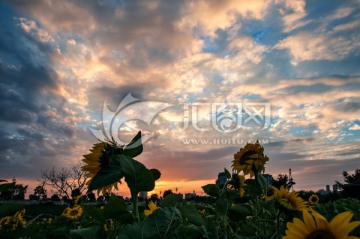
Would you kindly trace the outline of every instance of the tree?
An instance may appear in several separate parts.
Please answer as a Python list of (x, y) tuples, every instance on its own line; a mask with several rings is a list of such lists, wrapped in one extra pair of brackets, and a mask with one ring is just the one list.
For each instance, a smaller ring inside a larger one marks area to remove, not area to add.
[(92, 192), (88, 193), (87, 194), (88, 200), (91, 202), (95, 202), (96, 200), (95, 194)]
[(276, 188), (280, 189), (281, 185), (282, 186), (287, 189), (290, 190), (291, 187), (296, 184), (293, 179), (291, 179), (289, 180), (287, 175), (285, 174), (279, 174), (277, 178), (272, 181), (272, 186), (276, 187)]
[(356, 169), (354, 173), (355, 174), (350, 174), (346, 171), (343, 171), (342, 174), (344, 178), (345, 184), (339, 183), (337, 180), (336, 182), (338, 186), (342, 191), (340, 192), (346, 197), (351, 197), (355, 198), (360, 199), (360, 169)]
[(2, 199), (6, 199), (4, 198), (5, 196), (3, 195), (7, 195), (6, 194), (9, 190), (11, 188), (15, 185), (15, 182), (7, 183), (7, 180), (0, 180), (0, 200)]
[(59, 195), (55, 194), (51, 196), (51, 200), (54, 201), (60, 201), (60, 199)]
[(77, 189), (80, 191), (80, 195), (86, 188), (86, 179), (85, 172), (80, 168), (84, 165), (81, 163), (75, 164), (77, 165), (73, 165), (68, 169), (62, 168), (61, 171), (56, 171), (55, 167), (49, 170), (41, 170), (41, 176), (45, 183), (45, 184), (50, 186), (55, 189), (57, 193), (60, 197), (64, 196), (70, 197), (73, 190)]
[(29, 185), (23, 186), (23, 184), (17, 184), (16, 182), (16, 178), (13, 178), (12, 182), (7, 189), (1, 192), (1, 196), (6, 200), (24, 200), (25, 198), (25, 196), (28, 186)]
[(71, 191), (71, 196), (73, 199), (82, 194), (81, 193), (81, 192), (79, 188), (77, 188)]
[(167, 195), (172, 194), (173, 194), (172, 190), (170, 188), (169, 190), (165, 190), (163, 194), (163, 198), (165, 198)]
[(29, 194), (29, 199), (32, 200), (46, 200), (47, 198), (47, 192), (46, 194), (47, 190), (44, 188), (44, 184), (38, 186), (34, 189), (34, 193), (30, 195)]

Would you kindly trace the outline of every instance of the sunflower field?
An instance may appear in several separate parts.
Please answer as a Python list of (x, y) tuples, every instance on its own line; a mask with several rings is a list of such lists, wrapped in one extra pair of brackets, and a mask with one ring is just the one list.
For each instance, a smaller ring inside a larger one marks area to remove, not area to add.
[(62, 239), (67, 238), (86, 239), (109, 238), (128, 239), (151, 238), (186, 238), (193, 239), (200, 238), (277, 239), (349, 239), (360, 238), (360, 202), (355, 199), (342, 199), (327, 203), (319, 203), (319, 198), (315, 193), (306, 201), (299, 197), (297, 192), (283, 187), (277, 188), (271, 186), (262, 174), (270, 160), (264, 153), (264, 148), (257, 142), (253, 144), (249, 143), (235, 153), (231, 171), (224, 169), (227, 180), (221, 187), (216, 184), (209, 184), (202, 187), (209, 198), (208, 203), (184, 201), (181, 194), (169, 194), (160, 203), (151, 201), (146, 205), (139, 203), (138, 196), (140, 191), (152, 191), (155, 187), (155, 181), (162, 177), (158, 169), (149, 169), (135, 158), (143, 152), (140, 131), (127, 146), (120, 146), (113, 142), (102, 142), (95, 144), (83, 160), (85, 164), (82, 169), (90, 180), (88, 182), (88, 192), (95, 191), (103, 194), (126, 184), (131, 194), (131, 205), (127, 204), (123, 198), (111, 195), (110, 200), (103, 206), (86, 205), (82, 197), (78, 197), (58, 214), (42, 213), (35, 215), (27, 215), (27, 211), (20, 205), (2, 205), (0, 209), (0, 239), (23, 238), (43, 238)]

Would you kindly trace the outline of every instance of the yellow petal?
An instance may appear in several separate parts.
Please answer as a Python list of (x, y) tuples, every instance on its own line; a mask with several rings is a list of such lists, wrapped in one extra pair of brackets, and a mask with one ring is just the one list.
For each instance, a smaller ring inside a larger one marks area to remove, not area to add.
[(307, 228), (310, 232), (316, 230), (316, 225), (314, 220), (310, 213), (308, 211), (304, 210), (303, 212), (303, 216), (305, 224)]

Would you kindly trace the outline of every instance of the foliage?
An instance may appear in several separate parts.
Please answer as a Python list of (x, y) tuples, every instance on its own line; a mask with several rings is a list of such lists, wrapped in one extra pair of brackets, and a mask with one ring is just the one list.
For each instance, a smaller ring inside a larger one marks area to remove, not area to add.
[(350, 174), (346, 171), (342, 171), (344, 172), (342, 174), (346, 183), (344, 184), (337, 182), (337, 184), (342, 191), (343, 196), (348, 197), (350, 197), (360, 199), (360, 169), (356, 169), (354, 174)]
[(4, 183), (0, 185), (1, 198), (5, 200), (23, 200), (25, 199), (25, 195), (28, 187), (28, 185), (24, 186), (23, 184), (17, 184), (16, 182), (16, 178), (14, 178), (12, 182), (13, 183)]
[(296, 184), (293, 179), (291, 179), (289, 180), (287, 175), (285, 174), (279, 174), (277, 178), (272, 181), (272, 185), (277, 188), (280, 189), (281, 186), (283, 186), (289, 190), (293, 187), (292, 186)]

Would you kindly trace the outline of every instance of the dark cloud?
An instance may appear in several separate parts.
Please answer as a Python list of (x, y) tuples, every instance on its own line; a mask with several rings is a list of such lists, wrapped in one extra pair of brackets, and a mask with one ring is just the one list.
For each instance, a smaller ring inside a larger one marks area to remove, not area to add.
[(285, 92), (288, 94), (308, 93), (322, 93), (326, 92), (331, 91), (336, 87), (328, 85), (327, 85), (319, 83), (318, 84), (308, 85), (302, 85), (292, 86), (285, 88), (279, 90)]
[(69, 115), (64, 109), (64, 98), (56, 93), (58, 89), (58, 79), (50, 65), (50, 56), (52, 52), (52, 48), (45, 45), (30, 36), (18, 26), (17, 16), (11, 8), (1, 3), (0, 8), (0, 52), (0, 123), (4, 126), (0, 132), (0, 152), (2, 177), (7, 178), (17, 176), (32, 178), (39, 176), (40, 167), (47, 167), (60, 164), (56, 160), (52, 161), (59, 155), (68, 153), (73, 146), (71, 139), (74, 134), (74, 127), (63, 122)]
[(337, 110), (344, 112), (353, 112), (360, 111), (360, 98), (350, 97), (346, 98), (344, 98), (337, 100), (336, 106), (335, 106)]

